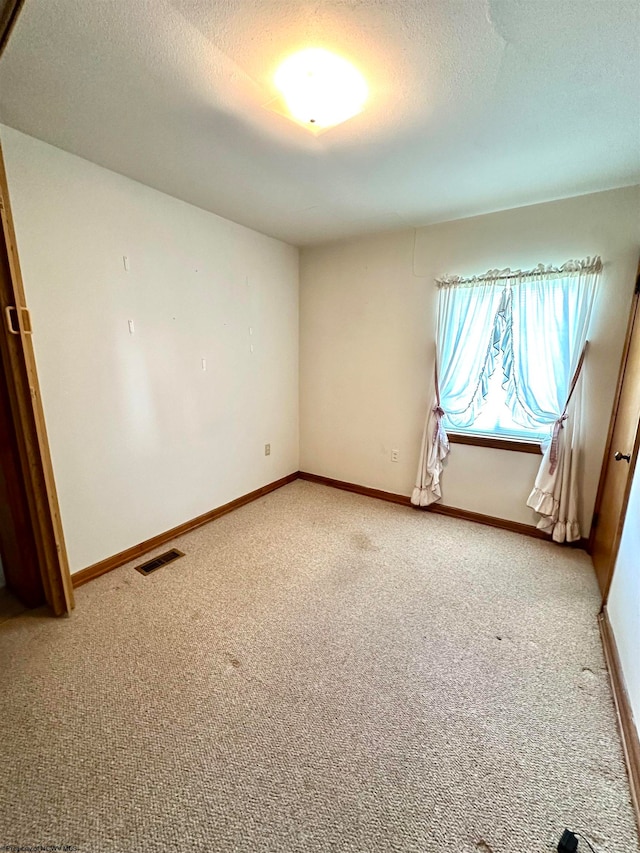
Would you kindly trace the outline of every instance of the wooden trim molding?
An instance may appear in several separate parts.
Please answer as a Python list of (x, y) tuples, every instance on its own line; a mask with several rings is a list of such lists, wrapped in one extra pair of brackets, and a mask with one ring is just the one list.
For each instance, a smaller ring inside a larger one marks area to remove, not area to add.
[(514, 532), (534, 538), (550, 541), (550, 537), (542, 531), (532, 525), (528, 525), (523, 523), (448, 506), (435, 503), (424, 509), (439, 514)]
[(408, 506), (411, 506), (410, 498), (406, 496), (347, 482), (311, 473), (301, 471), (297, 474), (300, 479), (355, 493), (362, 495)]
[(73, 587), (76, 588), (155, 549), (184, 534), (220, 517), (273, 491), (297, 479), (299, 472), (295, 472), (264, 486), (160, 534), (71, 575)]
[(640, 740), (625, 682), (616, 642), (605, 605), (599, 617), (599, 624), (605, 657), (609, 674), (630, 785), (632, 802), (635, 812), (637, 824), (640, 832)]
[[(305, 480), (367, 496), (411, 507), (418, 510), (431, 512), (514, 532), (535, 538), (550, 541), (550, 537), (542, 531), (531, 525), (500, 518), (440, 504), (435, 502), (427, 507), (413, 507), (409, 496), (392, 493), (306, 472), (299, 472), (299, 478)], [(573, 547), (586, 548), (586, 540), (582, 539), (575, 543), (570, 543)]]
[(447, 432), (450, 443), (483, 447), (534, 454), (542, 456), (542, 450), (540, 444), (533, 442), (521, 440), (457, 433)]
[(24, 4), (25, 0), (3, 0), (0, 4), (0, 57), (6, 47), (13, 29)]
[[(531, 537), (552, 542), (550, 536), (535, 526), (457, 508), (438, 504), (433, 504), (426, 508), (433, 512), (501, 529), (507, 530)], [(588, 541), (585, 537), (574, 542), (558, 543), (563, 547), (571, 547), (586, 550)]]

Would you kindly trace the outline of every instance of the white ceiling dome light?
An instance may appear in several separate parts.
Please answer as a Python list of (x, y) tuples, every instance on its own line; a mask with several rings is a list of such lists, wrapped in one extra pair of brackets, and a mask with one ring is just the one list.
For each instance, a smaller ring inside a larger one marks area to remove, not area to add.
[(291, 117), (316, 132), (342, 123), (361, 112), (367, 100), (368, 94), (367, 82), (358, 69), (345, 59), (322, 48), (307, 48), (292, 55), (283, 61), (275, 73), (274, 82), (284, 101)]

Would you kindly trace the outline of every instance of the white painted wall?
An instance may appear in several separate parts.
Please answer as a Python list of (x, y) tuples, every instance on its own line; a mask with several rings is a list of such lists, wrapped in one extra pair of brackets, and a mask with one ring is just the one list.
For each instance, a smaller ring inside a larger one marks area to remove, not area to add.
[(621, 541), (607, 606), (609, 618), (617, 645), (624, 677), (632, 708), (636, 725), (640, 731), (640, 464), (636, 469), (631, 489)]
[[(298, 249), (189, 205), (5, 127), (1, 132), (24, 280), (34, 328), (34, 343), (64, 528), (72, 571), (81, 569), (298, 469)], [(271, 457), (263, 456), (266, 442), (271, 443)], [(123, 254), (129, 257), (130, 272), (124, 270)], [(135, 335), (129, 335), (128, 320), (135, 322)]]
[[(561, 263), (569, 259), (601, 254), (605, 266), (590, 337), (592, 342), (586, 370), (586, 443), (582, 517), (584, 532), (588, 532), (610, 415), (640, 245), (640, 187), (616, 190), (430, 226), (414, 231), (391, 232), (301, 250), (301, 470), (407, 495), (414, 484), (424, 418), (432, 392), (434, 334), (435, 278), (444, 273), (471, 274), (498, 267), (527, 268), (540, 263)], [(443, 478), (443, 504), (533, 525), (538, 518), (525, 505), (541, 458), (530, 454), (454, 445)], [(400, 449), (400, 462), (390, 462), (391, 448)]]

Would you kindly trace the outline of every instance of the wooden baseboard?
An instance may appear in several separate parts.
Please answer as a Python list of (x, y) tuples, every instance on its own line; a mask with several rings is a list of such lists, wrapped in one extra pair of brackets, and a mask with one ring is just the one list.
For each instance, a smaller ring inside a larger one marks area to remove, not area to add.
[[(533, 526), (513, 521), (440, 504), (435, 502), (427, 507), (413, 507), (420, 511), (427, 511), (506, 530), (539, 539), (550, 541), (550, 536)], [(299, 472), (299, 478), (343, 490), (408, 506), (412, 506), (409, 496), (392, 493), (306, 472)], [(569, 544), (575, 547), (586, 548), (587, 540), (582, 538), (579, 542)]]
[(544, 539), (548, 541), (550, 537), (542, 531), (531, 525), (474, 512), (435, 503), (423, 508), (428, 511), (497, 528), (506, 530), (539, 539)]
[(640, 740), (624, 679), (623, 673), (615, 639), (605, 605), (599, 617), (599, 624), (604, 652), (610, 679), (627, 768), (629, 778), (632, 800), (639, 832), (640, 832)]
[[(548, 534), (534, 526), (522, 523), (447, 506), (439, 504), (433, 504), (426, 508), (429, 511), (501, 529), (507, 530), (538, 539), (552, 541)], [(588, 539), (582, 538), (574, 542), (561, 543), (563, 547), (570, 547), (587, 550)]]
[(71, 575), (74, 589), (85, 583), (135, 559), (196, 528), (216, 519), (277, 489), (297, 479), (299, 472), (295, 472), (240, 497), (232, 501), (151, 538), (145, 541)]
[(404, 505), (411, 506), (410, 499), (408, 496), (392, 493), (385, 491), (363, 486), (310, 473), (300, 471), (297, 476), (301, 479), (320, 484), (370, 497)]

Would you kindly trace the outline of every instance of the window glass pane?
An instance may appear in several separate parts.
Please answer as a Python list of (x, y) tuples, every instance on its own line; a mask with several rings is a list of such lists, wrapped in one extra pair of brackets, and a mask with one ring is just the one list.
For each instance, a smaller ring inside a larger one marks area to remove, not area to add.
[(488, 435), (544, 442), (550, 438), (552, 427), (538, 431), (529, 429), (515, 422), (506, 403), (506, 393), (502, 386), (504, 378), (502, 366), (502, 354), (496, 359), (496, 366), (489, 382), (489, 388), (485, 403), (474, 423), (470, 427), (462, 429), (448, 424), (446, 416), (443, 420), (445, 428), (457, 433)]

